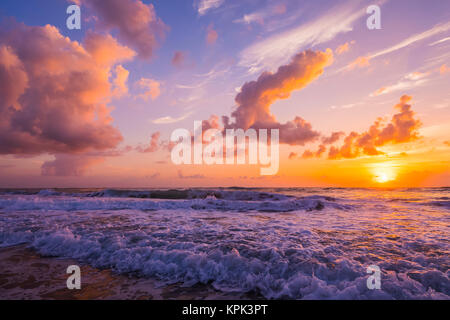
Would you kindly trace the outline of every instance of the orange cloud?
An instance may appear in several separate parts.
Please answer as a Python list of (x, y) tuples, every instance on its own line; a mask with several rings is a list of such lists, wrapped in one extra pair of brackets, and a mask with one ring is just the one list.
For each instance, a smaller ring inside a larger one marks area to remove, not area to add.
[(355, 41), (350, 41), (352, 42), (347, 42), (337, 47), (335, 51), (336, 53), (336, 54), (340, 55), (344, 53), (349, 51), (351, 45), (355, 43)]
[(321, 144), (318, 149), (314, 152), (309, 150), (305, 150), (302, 156), (302, 158), (306, 159), (310, 158), (315, 157), (319, 158), (320, 157), (327, 151), (327, 147), (325, 145)]
[(158, 40), (163, 37), (167, 28), (160, 18), (157, 17), (153, 4), (145, 4), (140, 0), (78, 0), (79, 4), (84, 4), (88, 6), (98, 18), (98, 23), (101, 28), (108, 30), (117, 30), (118, 39), (137, 51), (140, 57), (145, 58), (150, 58), (158, 44)]
[(444, 73), (450, 72), (450, 68), (445, 64), (444, 64), (440, 67), (439, 72), (442, 74), (446, 74)]
[(143, 93), (138, 96), (147, 102), (150, 99), (154, 100), (155, 99), (160, 95), (161, 91), (161, 83), (153, 79), (141, 78), (137, 83), (137, 84), (140, 88), (145, 89)]
[(291, 152), (288, 157), (290, 161), (291, 160), (294, 159), (299, 155), (297, 153), (293, 152)]
[(113, 81), (114, 86), (113, 95), (118, 98), (128, 94), (128, 88), (127, 84), (129, 73), (129, 71), (125, 69), (122, 65), (117, 65), (115, 69), (116, 78)]
[(303, 88), (322, 74), (325, 67), (332, 63), (333, 57), (331, 50), (329, 49), (325, 52), (307, 50), (294, 56), (289, 64), (279, 67), (276, 73), (265, 72), (261, 74), (257, 80), (245, 83), (242, 87), (240, 93), (236, 96), (235, 100), (238, 107), (232, 114), (236, 122), (230, 123), (229, 117), (223, 117), (223, 121), (225, 128), (240, 128), (244, 129), (253, 128), (280, 129), (280, 142), (293, 145), (303, 145), (318, 138), (320, 134), (312, 129), (311, 124), (298, 116), (293, 120), (283, 124), (277, 122), (274, 116), (270, 111), (271, 105), (277, 100), (289, 98), (292, 92)]
[(100, 35), (91, 32), (87, 33), (84, 43), (79, 43), (61, 35), (56, 27), (50, 26), (38, 27), (30, 27), (23, 24), (12, 23), (0, 31), (0, 85), (2, 96), (0, 100), (0, 112), (2, 116), (0, 120), (0, 154), (11, 154), (72, 153), (114, 148), (122, 139), (120, 132), (111, 125), (110, 109), (107, 105), (112, 97), (112, 87), (109, 81), (112, 68), (119, 62), (132, 59), (135, 54), (132, 50), (119, 44), (110, 35)]
[(411, 105), (407, 104), (412, 98), (409, 96), (405, 95), (400, 98), (400, 102), (395, 107), (399, 112), (393, 116), (390, 122), (383, 127), (380, 118), (365, 132), (361, 134), (353, 132), (346, 136), (343, 144), (340, 148), (332, 146), (329, 151), (328, 159), (355, 158), (361, 155), (379, 155), (384, 153), (376, 149), (390, 143), (394, 144), (410, 142), (418, 139), (418, 130), (421, 125), (420, 121), (414, 118), (415, 114), (411, 109)]
[(359, 68), (361, 68), (366, 67), (370, 65), (370, 61), (369, 63), (370, 58), (368, 57), (359, 57), (353, 61), (349, 66), (350, 69)]
[[(135, 57), (136, 53), (132, 50), (130, 48), (120, 45), (115, 38), (108, 34), (106, 35), (99, 34), (89, 31), (84, 41), (84, 46), (89, 53), (96, 64), (107, 67), (113, 65), (119, 61), (123, 61), (130, 60)], [(55, 28), (55, 32), (59, 32), (54, 26), (49, 28)], [(61, 67), (65, 67), (62, 64)]]
[(309, 150), (305, 150), (303, 154), (302, 153), (302, 158), (305, 159), (313, 158), (314, 156), (313, 152)]

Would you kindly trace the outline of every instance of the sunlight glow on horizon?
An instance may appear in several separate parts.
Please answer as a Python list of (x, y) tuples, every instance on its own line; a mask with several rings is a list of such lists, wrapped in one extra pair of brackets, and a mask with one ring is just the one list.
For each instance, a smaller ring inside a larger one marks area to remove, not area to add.
[(388, 182), (393, 181), (397, 178), (397, 166), (399, 165), (394, 164), (391, 162), (384, 162), (382, 163), (378, 163), (374, 164), (371, 170), (371, 171), (373, 175), (373, 180), (378, 183), (383, 184)]

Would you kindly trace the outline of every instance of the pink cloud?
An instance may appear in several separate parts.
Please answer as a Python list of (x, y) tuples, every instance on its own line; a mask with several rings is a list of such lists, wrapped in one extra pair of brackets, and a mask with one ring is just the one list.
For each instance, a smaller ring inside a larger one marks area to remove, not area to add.
[(88, 170), (91, 166), (104, 162), (104, 159), (100, 157), (94, 157), (82, 155), (68, 155), (58, 154), (53, 161), (48, 161), (43, 164), (41, 168), (41, 174), (44, 176), (83, 176)]
[(212, 24), (210, 24), (207, 29), (206, 42), (211, 45), (215, 43), (216, 42), (218, 38), (218, 34), (216, 30), (215, 31)]
[(163, 37), (167, 27), (157, 15), (152, 4), (146, 4), (139, 0), (77, 0), (82, 4), (86, 5), (91, 8), (94, 14), (98, 16), (99, 25), (107, 30), (118, 30), (118, 39), (137, 51), (140, 57), (145, 58), (151, 58), (155, 49), (158, 45), (158, 41)]
[(83, 44), (72, 40), (60, 34), (57, 28), (49, 25), (42, 27), (30, 27), (23, 24), (12, 23), (8, 26), (0, 30), (0, 88), (2, 95), (0, 102), (0, 153), (5, 154), (75, 153), (114, 148), (122, 139), (120, 132), (111, 125), (112, 120), (108, 104), (112, 96), (112, 87), (109, 79), (112, 68), (117, 63), (132, 59), (135, 54), (132, 50), (117, 43), (115, 39), (108, 35), (100, 35), (88, 31)]
[(181, 51), (176, 51), (171, 61), (172, 65), (178, 68), (180, 68), (184, 66), (186, 58), (186, 53)]
[(158, 151), (162, 144), (159, 140), (160, 138), (160, 132), (156, 132), (151, 135), (151, 137), (150, 142), (148, 146), (144, 148), (140, 147), (137, 147), (137, 151), (144, 153), (150, 153)]
[(326, 145), (328, 144), (332, 144), (336, 142), (342, 137), (346, 134), (343, 132), (334, 132), (328, 137), (323, 137), (322, 139), (322, 143)]

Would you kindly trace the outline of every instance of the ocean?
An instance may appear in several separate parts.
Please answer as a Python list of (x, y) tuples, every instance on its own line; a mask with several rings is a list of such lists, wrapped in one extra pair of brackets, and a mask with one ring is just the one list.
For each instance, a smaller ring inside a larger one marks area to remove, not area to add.
[[(163, 286), (178, 285), (185, 288), (203, 284), (225, 293), (251, 294), (267, 299), (450, 299), (450, 188), (383, 189), (315, 188), (205, 188), (176, 190), (68, 189), (0, 189), (0, 247), (24, 245), (45, 256), (71, 259), (98, 269), (108, 269), (118, 274), (132, 275), (142, 280), (155, 279)], [(378, 266), (381, 271), (381, 289), (369, 289), (367, 268), (372, 265)]]

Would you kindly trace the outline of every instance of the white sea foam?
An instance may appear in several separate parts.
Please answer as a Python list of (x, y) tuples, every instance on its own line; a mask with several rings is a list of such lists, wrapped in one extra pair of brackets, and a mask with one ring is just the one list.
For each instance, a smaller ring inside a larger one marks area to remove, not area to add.
[[(189, 286), (199, 283), (209, 283), (220, 291), (255, 292), (267, 298), (322, 299), (368, 299), (377, 298), (394, 299), (450, 298), (449, 262), (449, 212), (445, 207), (432, 205), (432, 201), (442, 201), (442, 191), (432, 195), (418, 191), (392, 194), (367, 190), (274, 190), (270, 191), (221, 189), (169, 191), (147, 190), (113, 190), (81, 192), (51, 190), (23, 193), (3, 193), (0, 197), (0, 246), (25, 243), (45, 255), (74, 258), (100, 268), (110, 268), (121, 273), (131, 273), (143, 277), (155, 277), (169, 284), (177, 282)], [(382, 271), (382, 290), (368, 290), (366, 268), (372, 264), (378, 265)]]

